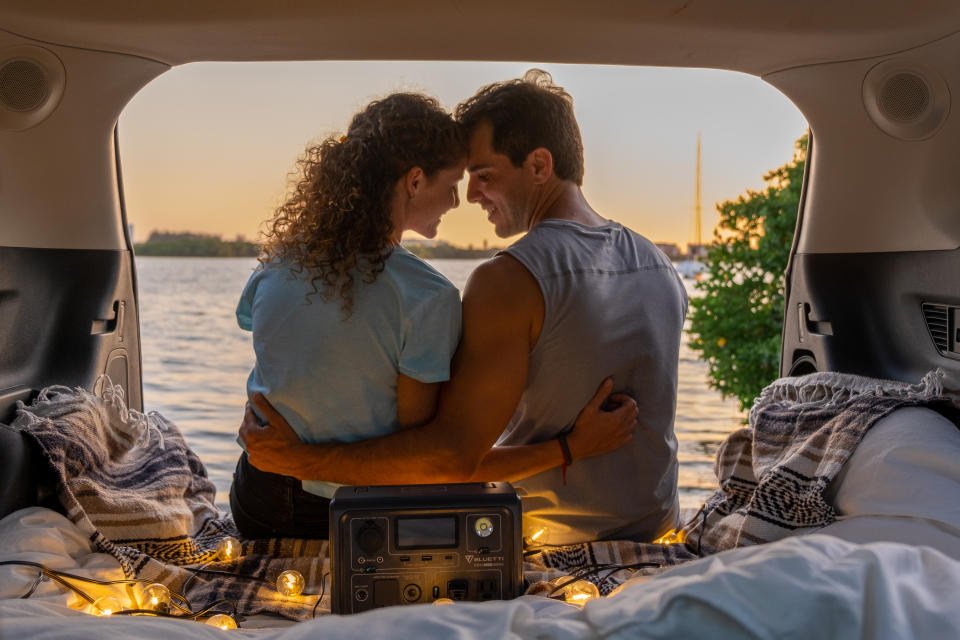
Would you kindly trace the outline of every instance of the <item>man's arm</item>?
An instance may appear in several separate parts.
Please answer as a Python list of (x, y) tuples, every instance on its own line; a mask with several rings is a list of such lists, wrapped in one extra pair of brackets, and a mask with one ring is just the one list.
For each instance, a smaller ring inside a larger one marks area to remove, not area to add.
[[(573, 429), (567, 436), (571, 456), (574, 461), (608, 452), (632, 440), (638, 412), (636, 402), (628, 396), (621, 394), (610, 394), (612, 379), (608, 378), (601, 385), (591, 400), (580, 413)], [(252, 408), (248, 404), (241, 432), (257, 440), (257, 462), (264, 465), (264, 470), (290, 475), (298, 472), (300, 462), (298, 456), (311, 454), (315, 446), (304, 445), (285, 419), (261, 393), (253, 395), (253, 402), (268, 421), (268, 426), (261, 427)], [(545, 442), (527, 445), (493, 447), (484, 457), (470, 481), (517, 480), (558, 466), (565, 457), (558, 440), (553, 439)], [(601, 409), (602, 405), (609, 405), (610, 410)], [(435, 478), (437, 482), (445, 481)]]
[[(566, 435), (572, 462), (611, 451), (632, 440), (638, 413), (636, 402), (628, 396), (621, 394), (611, 394), (613, 380), (609, 377), (601, 385), (594, 396), (579, 414), (573, 429)], [(563, 450), (557, 438), (544, 442), (527, 445), (493, 447), (484, 458), (471, 480), (476, 481), (518, 480), (555, 467), (564, 459)], [(607, 405), (610, 410), (604, 411), (601, 405)]]
[[(309, 445), (279, 440), (274, 433), (244, 426), (241, 430), (251, 464), (261, 469), (305, 479), (318, 479), (347, 484), (425, 483), (466, 481), (472, 477), (512, 416), (526, 383), (529, 352), (543, 316), (542, 295), (534, 279), (520, 263), (508, 256), (499, 256), (475, 269), (464, 291), (462, 339), (453, 362), (451, 380), (443, 385), (436, 417), (426, 424), (381, 437), (358, 442)], [(552, 466), (556, 466), (560, 460), (554, 456)]]

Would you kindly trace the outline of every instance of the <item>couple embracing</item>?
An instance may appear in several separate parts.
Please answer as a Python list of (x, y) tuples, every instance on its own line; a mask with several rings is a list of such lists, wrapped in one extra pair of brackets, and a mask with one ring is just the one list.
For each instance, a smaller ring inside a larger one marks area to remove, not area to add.
[[(311, 147), (300, 162), (301, 178), (269, 224), (261, 264), (247, 283), (236, 313), (241, 327), (252, 331), (257, 361), (246, 385), (251, 402), (239, 434), (244, 447), (231, 490), (231, 507), (239, 529), (248, 537), (326, 537), (329, 499), (339, 484), (395, 484), (511, 480), (523, 498), (525, 531), (545, 530), (538, 542), (561, 544), (606, 538), (652, 540), (678, 524), (676, 442), (673, 431), (679, 342), (688, 299), (673, 265), (650, 241), (594, 211), (582, 195), (583, 149), (571, 97), (544, 72), (534, 69), (520, 79), (489, 85), (458, 106), (452, 118), (432, 98), (403, 92), (375, 101), (353, 117), (346, 134)], [(461, 295), (442, 275), (399, 245), (405, 229), (434, 238), (442, 215), (459, 205), (457, 186), (467, 170), (467, 200), (480, 204), (499, 237), (527, 234), (475, 270)]]

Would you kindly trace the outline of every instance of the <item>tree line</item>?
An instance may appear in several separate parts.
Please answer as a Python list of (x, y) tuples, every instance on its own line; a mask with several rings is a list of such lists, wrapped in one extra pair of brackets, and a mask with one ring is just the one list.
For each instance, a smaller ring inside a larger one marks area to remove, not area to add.
[[(241, 237), (231, 241), (224, 240), (218, 235), (181, 232), (153, 231), (146, 242), (134, 244), (135, 255), (144, 256), (191, 257), (256, 257), (260, 254), (261, 246), (257, 243), (247, 241)], [(441, 241), (432, 244), (412, 243), (404, 245), (410, 252), (424, 259), (483, 259), (491, 257), (497, 252), (498, 248), (480, 249), (458, 247)]]
[(134, 245), (135, 255), (148, 256), (207, 257), (257, 257), (260, 252), (260, 245), (238, 238), (232, 241), (224, 240), (219, 235), (213, 235), (181, 232), (175, 233), (171, 232), (153, 231), (146, 243), (138, 243)]

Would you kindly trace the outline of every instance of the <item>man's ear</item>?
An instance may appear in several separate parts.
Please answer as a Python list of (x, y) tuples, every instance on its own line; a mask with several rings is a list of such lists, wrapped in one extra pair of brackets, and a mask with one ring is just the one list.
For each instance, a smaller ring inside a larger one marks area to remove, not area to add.
[(534, 184), (544, 184), (553, 174), (553, 160), (551, 152), (547, 148), (539, 147), (529, 153), (525, 163), (531, 171), (534, 179)]
[(426, 180), (425, 174), (421, 168), (417, 166), (413, 166), (406, 174), (404, 178), (404, 185), (408, 199), (413, 199), (414, 197), (425, 184)]

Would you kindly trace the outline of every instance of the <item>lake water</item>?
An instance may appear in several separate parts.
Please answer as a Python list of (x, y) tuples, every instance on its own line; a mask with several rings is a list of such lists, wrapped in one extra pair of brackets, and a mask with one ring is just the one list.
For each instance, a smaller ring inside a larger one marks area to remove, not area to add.
[[(144, 407), (158, 411), (177, 424), (205, 464), (218, 490), (217, 503), (226, 508), (233, 469), (240, 451), (235, 439), (243, 413), (246, 380), (254, 360), (250, 334), (238, 328), (234, 313), (238, 297), (257, 261), (250, 258), (176, 258), (138, 257), (137, 262), (143, 367)], [(706, 385), (707, 366), (684, 343), (680, 353), (678, 402), (675, 428), (679, 444), (679, 479), (681, 507), (697, 507), (716, 485), (713, 466), (716, 450), (725, 437), (741, 423), (742, 417), (733, 399), (724, 400)], [(479, 260), (436, 260), (431, 263), (461, 289)], [(687, 281), (688, 292), (693, 294), (692, 287)]]

